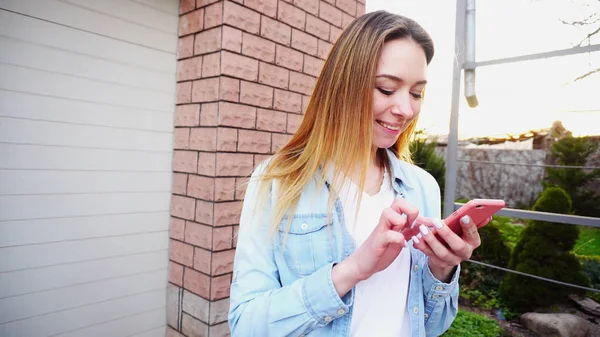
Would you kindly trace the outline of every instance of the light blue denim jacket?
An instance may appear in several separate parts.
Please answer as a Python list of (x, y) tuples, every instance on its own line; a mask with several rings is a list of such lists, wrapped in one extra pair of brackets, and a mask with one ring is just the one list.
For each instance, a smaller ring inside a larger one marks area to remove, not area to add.
[[(263, 164), (255, 170), (248, 186), (241, 216), (230, 297), (229, 323), (232, 336), (349, 336), (353, 309), (354, 289), (340, 299), (333, 285), (331, 275), (332, 266), (346, 258), (356, 250), (355, 243), (345, 226), (341, 203), (338, 199), (328, 227), (327, 215), (328, 185), (319, 187), (316, 182), (309, 184), (304, 191), (292, 220), (288, 236), (282, 250), (283, 235), (288, 223), (287, 218), (281, 222), (279, 233), (269, 237), (270, 217), (269, 207), (275, 200), (268, 201), (262, 210), (256, 210), (257, 178), (267, 165)], [(411, 267), (409, 291), (407, 304), (411, 322), (412, 336), (438, 336), (448, 328), (456, 316), (458, 308), (458, 267), (450, 283), (442, 283), (433, 276), (428, 266), (428, 257), (409, 243), (411, 254)], [(388, 156), (391, 160), (393, 187), (398, 197), (403, 197), (420, 210), (420, 215), (440, 218), (440, 192), (438, 184), (432, 176), (418, 167), (399, 160), (388, 149)], [(275, 186), (271, 193), (273, 199), (277, 194)]]

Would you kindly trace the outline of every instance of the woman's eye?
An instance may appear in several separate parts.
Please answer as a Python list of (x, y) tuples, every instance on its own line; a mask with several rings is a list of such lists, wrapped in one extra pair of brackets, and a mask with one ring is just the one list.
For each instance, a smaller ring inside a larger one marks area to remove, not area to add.
[(377, 88), (381, 93), (387, 96), (389, 96), (393, 94), (394, 92), (395, 91), (391, 91), (380, 88)]
[(413, 98), (417, 99), (421, 99), (422, 97), (422, 93), (412, 93), (410, 94), (414, 97)]

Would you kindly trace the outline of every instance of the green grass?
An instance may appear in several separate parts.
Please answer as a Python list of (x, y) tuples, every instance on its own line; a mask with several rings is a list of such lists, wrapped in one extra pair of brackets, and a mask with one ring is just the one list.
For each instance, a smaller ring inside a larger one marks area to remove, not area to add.
[(572, 252), (578, 255), (589, 256), (600, 256), (600, 228), (580, 227), (580, 231), (579, 238)]
[(460, 309), (459, 308), (457, 316), (450, 328), (441, 336), (446, 337), (495, 337), (503, 335), (503, 331), (496, 321), (485, 316)]

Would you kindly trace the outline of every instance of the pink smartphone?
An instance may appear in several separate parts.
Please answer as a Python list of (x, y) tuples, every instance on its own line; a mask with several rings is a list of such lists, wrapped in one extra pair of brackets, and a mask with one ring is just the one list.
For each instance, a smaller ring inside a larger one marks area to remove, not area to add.
[[(505, 207), (505, 202), (500, 199), (473, 199), (462, 206), (445, 219), (444, 218), (444, 223), (458, 235), (462, 235), (462, 228), (459, 222), (462, 217), (468, 214), (476, 225), (481, 223), (501, 209)], [(431, 219), (419, 216), (411, 226), (401, 231), (407, 241), (411, 239), (411, 238), (419, 233), (419, 226), (423, 224), (430, 228), (434, 227)]]

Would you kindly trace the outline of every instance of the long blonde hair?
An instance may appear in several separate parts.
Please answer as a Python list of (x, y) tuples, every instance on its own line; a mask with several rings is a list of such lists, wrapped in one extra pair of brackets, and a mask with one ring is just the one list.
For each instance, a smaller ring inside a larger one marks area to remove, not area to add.
[[(326, 179), (325, 172), (333, 172), (332, 186), (336, 186), (343, 176), (358, 166), (359, 174), (357, 184), (360, 190), (364, 189), (368, 164), (372, 155), (373, 99), (373, 89), (377, 64), (384, 43), (393, 39), (410, 38), (420, 45), (425, 52), (428, 65), (431, 60), (434, 52), (432, 40), (426, 31), (416, 22), (408, 18), (383, 11), (377, 11), (362, 16), (353, 21), (343, 32), (334, 45), (319, 76), (303, 119), (297, 131), (288, 143), (275, 154), (261, 175), (258, 196), (259, 200), (266, 200), (273, 182), (277, 180), (278, 192), (273, 206), (271, 233), (275, 232), (283, 218), (294, 213), (303, 190), (316, 177), (317, 183), (324, 184)], [(408, 126), (391, 149), (398, 158), (412, 163), (408, 147), (409, 141), (417, 123), (416, 117)], [(328, 209), (332, 210), (338, 193), (334, 190), (330, 195)]]

